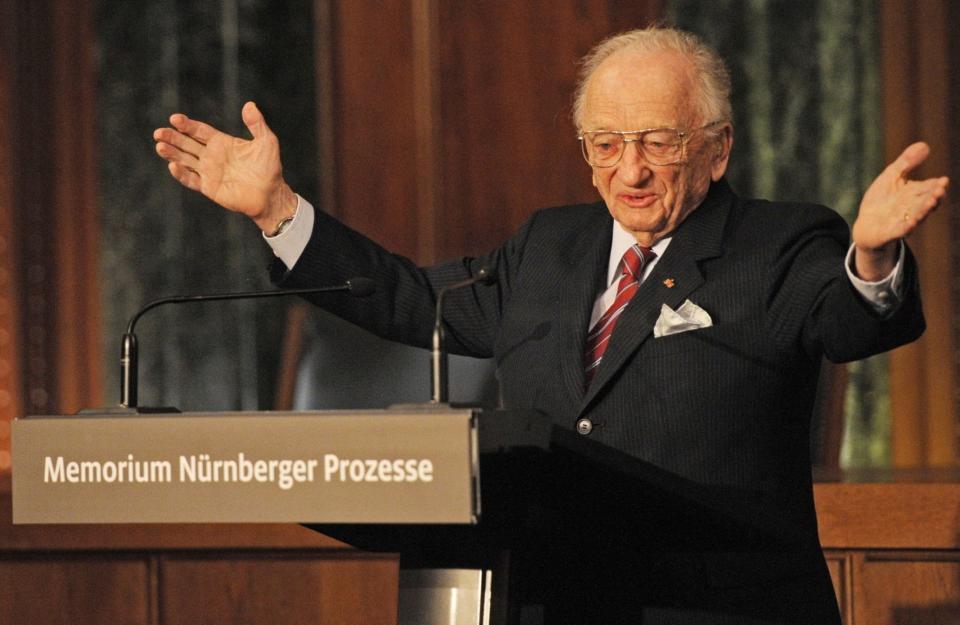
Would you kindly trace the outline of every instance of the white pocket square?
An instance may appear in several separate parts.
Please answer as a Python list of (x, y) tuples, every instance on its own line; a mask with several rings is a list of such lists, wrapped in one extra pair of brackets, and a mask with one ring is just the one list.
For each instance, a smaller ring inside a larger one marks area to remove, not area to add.
[(687, 299), (675, 312), (668, 305), (662, 304), (661, 313), (654, 327), (654, 337), (658, 338), (687, 331), (704, 328), (712, 326), (712, 320), (709, 314), (703, 309)]

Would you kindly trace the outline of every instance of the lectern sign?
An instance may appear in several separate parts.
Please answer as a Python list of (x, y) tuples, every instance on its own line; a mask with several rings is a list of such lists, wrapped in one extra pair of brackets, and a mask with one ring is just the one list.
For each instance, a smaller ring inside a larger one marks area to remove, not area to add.
[(257, 522), (352, 523), (476, 523), (479, 512), (476, 415), (471, 410), (438, 410), (269, 413), (195, 413), (187, 415), (30, 417), (13, 423), (13, 523)]

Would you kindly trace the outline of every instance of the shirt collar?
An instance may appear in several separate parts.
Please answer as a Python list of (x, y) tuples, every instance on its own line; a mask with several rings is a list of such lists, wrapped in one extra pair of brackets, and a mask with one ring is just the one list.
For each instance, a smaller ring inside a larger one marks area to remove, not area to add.
[[(611, 240), (610, 255), (608, 263), (607, 286), (611, 285), (619, 276), (619, 265), (624, 253), (637, 242), (633, 235), (622, 227), (618, 222), (614, 221)], [(657, 261), (661, 257), (668, 247), (672, 237), (665, 237), (656, 243), (651, 249), (656, 253), (656, 258), (645, 267), (644, 275), (647, 275)]]

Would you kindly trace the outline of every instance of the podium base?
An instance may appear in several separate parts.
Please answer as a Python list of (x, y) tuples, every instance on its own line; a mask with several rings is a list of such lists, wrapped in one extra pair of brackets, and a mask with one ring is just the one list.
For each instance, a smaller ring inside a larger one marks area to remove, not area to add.
[(491, 621), (493, 595), (492, 590), (493, 571), (489, 569), (435, 569), (400, 569), (399, 582), (398, 625), (500, 625)]

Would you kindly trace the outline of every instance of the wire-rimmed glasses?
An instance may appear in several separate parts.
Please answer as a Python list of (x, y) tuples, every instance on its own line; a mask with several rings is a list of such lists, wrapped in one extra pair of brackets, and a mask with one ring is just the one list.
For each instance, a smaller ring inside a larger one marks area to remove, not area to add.
[(655, 128), (627, 131), (601, 130), (585, 131), (578, 136), (584, 158), (590, 165), (598, 167), (612, 167), (620, 161), (628, 143), (637, 143), (644, 159), (651, 165), (662, 166), (677, 164), (684, 160), (686, 146), (692, 134), (723, 122), (716, 121), (689, 131), (685, 131), (673, 128)]

